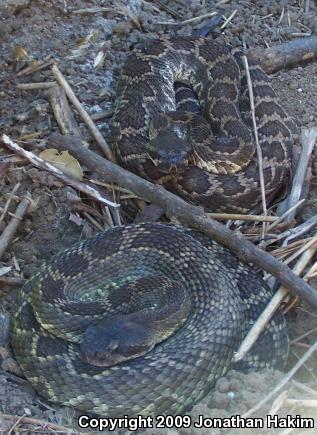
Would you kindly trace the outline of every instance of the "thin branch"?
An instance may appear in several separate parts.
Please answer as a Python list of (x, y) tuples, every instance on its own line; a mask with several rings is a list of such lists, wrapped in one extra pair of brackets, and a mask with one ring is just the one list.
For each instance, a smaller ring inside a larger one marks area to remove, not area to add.
[(97, 112), (91, 115), (91, 119), (94, 121), (100, 121), (100, 120), (109, 118), (113, 116), (114, 112), (113, 110), (103, 110), (105, 111)]
[(252, 118), (253, 128), (256, 146), (258, 162), (259, 170), (259, 176), (261, 192), (262, 204), (264, 215), (267, 215), (266, 197), (265, 192), (265, 187), (263, 171), (263, 161), (262, 150), (260, 146), (259, 141), (256, 121), (255, 108), (253, 89), (247, 57), (242, 55), (242, 60), (244, 65), (248, 87), (249, 96), (250, 102), (250, 106)]
[(305, 200), (303, 199), (296, 203), (291, 207), (287, 210), (280, 216), (271, 224), (268, 226), (267, 230), (268, 232), (272, 230), (275, 226), (282, 222), (290, 213), (294, 212), (297, 208), (303, 204)]
[(81, 117), (86, 124), (88, 128), (98, 144), (105, 155), (109, 160), (114, 161), (114, 157), (107, 143), (94, 123), (89, 115), (85, 110), (80, 102), (77, 98), (70, 86), (61, 72), (58, 68), (57, 65), (53, 65), (52, 71), (57, 81), (64, 90), (69, 99), (75, 107)]
[(225, 21), (221, 26), (222, 31), (232, 20), (235, 16), (238, 10), (236, 8)]
[[(317, 327), (315, 327), (309, 330), (297, 337), (290, 341), (290, 344), (294, 344), (299, 341), (311, 334), (315, 332), (317, 332)], [(317, 394), (317, 391), (314, 393)]]
[(177, 12), (170, 8), (170, 7), (159, 0), (154, 0), (157, 5), (162, 9), (168, 13), (174, 18), (176, 19), (180, 19), (182, 18)]
[(301, 399), (296, 399), (286, 398), (284, 401), (283, 405), (288, 406), (304, 407), (309, 408), (316, 408), (317, 410), (317, 400)]
[[(279, 211), (282, 212), (286, 209), (290, 208), (299, 201), (301, 195), (302, 189), (308, 166), (313, 149), (315, 143), (317, 138), (317, 127), (313, 127), (308, 129), (304, 129), (302, 132), (300, 141), (302, 146), (302, 150), (301, 154), (292, 183), (292, 188), (290, 193), (286, 201), (282, 205), (282, 207), (279, 207)], [(295, 215), (295, 211), (288, 215), (286, 221), (289, 221), (293, 219)]]
[(218, 14), (217, 12), (209, 12), (211, 13), (206, 13), (206, 14), (195, 17), (182, 21), (175, 22), (169, 21), (163, 21), (153, 22), (154, 25), (166, 25), (179, 26), (188, 24), (211, 17)]
[(288, 41), (279, 45), (264, 49), (254, 49), (248, 50), (248, 56), (252, 56), (261, 66), (265, 71), (265, 72), (269, 74), (302, 62), (306, 62), (317, 58), (317, 36), (315, 34), (311, 36)]
[(0, 223), (3, 221), (6, 216), (7, 213), (11, 203), (15, 195), (15, 194), (19, 188), (21, 183), (19, 181), (14, 187), (10, 194), (10, 195), (8, 199), (5, 204), (4, 209), (3, 207), (2, 213), (0, 219)]
[(309, 255), (306, 253), (312, 252), (312, 256), (311, 254), (309, 260), (311, 259), (316, 249), (317, 245), (317, 235), (316, 235), (313, 237), (312, 238), (289, 257), (284, 261), (285, 264), (289, 264), (294, 260), (300, 255), (302, 254), (306, 256), (307, 255)]
[(14, 235), (20, 223), (27, 211), (30, 205), (32, 200), (28, 192), (24, 198), (21, 201), (16, 210), (14, 215), (11, 219), (9, 223), (3, 231), (0, 237), (0, 258), (2, 257)]
[(272, 216), (251, 215), (241, 214), (219, 213), (206, 213), (212, 218), (218, 220), (238, 220), (245, 221), (266, 222), (273, 222), (273, 223), (279, 219), (278, 217)]
[(299, 390), (309, 394), (313, 396), (317, 396), (317, 392), (316, 390), (309, 387), (305, 384), (303, 384), (293, 379), (292, 382), (293, 385)]
[(115, 12), (117, 11), (113, 8), (105, 7), (90, 7), (92, 8), (87, 8), (79, 9), (71, 11), (72, 14), (93, 14), (103, 12)]
[(280, 291), (277, 291), (256, 321), (246, 336), (243, 340), (238, 350), (235, 354), (233, 360), (235, 362), (237, 362), (244, 358), (247, 353), (252, 347), (274, 314), (285, 297), (287, 295), (288, 291), (284, 289)]
[(54, 80), (54, 82), (41, 82), (27, 83), (23, 83), (17, 84), (17, 88), (21, 90), (34, 90), (47, 89), (52, 88), (57, 86), (57, 84)]
[(17, 73), (17, 76), (28, 75), (29, 75), (37, 71), (41, 70), (54, 63), (54, 61), (52, 58), (51, 60), (52, 54), (51, 54), (47, 56), (41, 61), (37, 61), (33, 63)]
[(137, 17), (133, 15), (128, 7), (121, 5), (122, 6), (116, 5), (118, 6), (114, 8), (104, 7), (95, 7), (80, 9), (72, 11), (72, 13), (77, 14), (99, 13), (100, 12), (111, 12), (115, 14), (122, 15), (125, 17), (129, 17), (130, 19), (135, 25), (139, 30), (143, 30), (140, 28), (140, 24), (138, 21)]
[[(48, 90), (48, 98), (50, 103), (53, 110), (54, 115), (59, 127), (62, 134), (66, 135), (77, 136), (81, 137), (81, 133), (70, 107), (64, 91), (60, 86), (56, 86)], [(84, 144), (84, 146), (88, 146), (88, 144)]]
[(280, 240), (285, 239), (283, 243), (283, 248), (287, 246), (289, 242), (303, 235), (313, 229), (317, 224), (317, 215), (315, 215), (302, 224), (297, 226), (297, 227), (289, 229), (280, 234), (276, 234), (274, 238), (274, 239), (266, 241), (267, 242), (262, 243), (262, 248), (265, 247), (269, 246), (270, 244), (275, 243)]
[(48, 171), (68, 185), (70, 185), (82, 192), (86, 194), (105, 205), (110, 206), (116, 208), (120, 207), (120, 204), (115, 203), (107, 199), (103, 196), (95, 189), (87, 185), (68, 176), (59, 169), (54, 166), (46, 161), (42, 159), (33, 153), (24, 149), (16, 143), (11, 140), (7, 135), (3, 135), (2, 139), (6, 146), (29, 160), (33, 165), (41, 169)]
[[(0, 417), (4, 419), (5, 420), (13, 421), (14, 422), (17, 420), (19, 424), (29, 424), (39, 426), (44, 430), (50, 430), (55, 432), (56, 433), (60, 432), (72, 435), (76, 435), (81, 433), (79, 432), (67, 427), (43, 420), (41, 420), (24, 416), (19, 416), (7, 414), (0, 414)], [(16, 424), (14, 424), (15, 428)]]

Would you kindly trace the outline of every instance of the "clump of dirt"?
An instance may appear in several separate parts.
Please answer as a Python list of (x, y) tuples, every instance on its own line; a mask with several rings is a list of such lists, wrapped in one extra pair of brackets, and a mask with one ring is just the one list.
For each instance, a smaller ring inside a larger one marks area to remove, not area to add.
[[(91, 115), (113, 108), (120, 67), (130, 50), (139, 42), (168, 35), (189, 35), (209, 24), (216, 17), (196, 18), (213, 11), (226, 18), (214, 30), (214, 36), (235, 46), (266, 47), (317, 31), (317, 6), (311, 1), (309, 12), (305, 13), (305, 1), (197, 1), (191, 0), (154, 2), (139, 0), (121, 2), (85, 0), (63, 1), (28, 0), (23, 2), (5, 1), (0, 8), (1, 69), (0, 74), (0, 132), (27, 141), (32, 136), (35, 150), (43, 147), (47, 136), (58, 128), (44, 90), (23, 91), (17, 88), (18, 83), (53, 81), (49, 67), (29, 76), (17, 74), (34, 60), (41, 60), (48, 56), (53, 57), (87, 110)], [(21, 279), (31, 276), (43, 262), (62, 249), (100, 230), (90, 221), (83, 221), (73, 210), (74, 190), (32, 166), (22, 159), (7, 160), (8, 152), (0, 148), (0, 206), (3, 208), (14, 187), (18, 186), (9, 210), (14, 213), (18, 198), (29, 191), (38, 205), (20, 224), (18, 234), (1, 260), (0, 267), (10, 267), (12, 276)], [(76, 411), (48, 403), (39, 397), (29, 384), (23, 380), (8, 348), (0, 341), (0, 397), (1, 411), (12, 416), (0, 419), (0, 429), (9, 430), (21, 415), (71, 427), (76, 427)], [(219, 380), (214, 391), (192, 409), (190, 415), (195, 422), (202, 415), (212, 418), (243, 414), (276, 386), (283, 374), (277, 372), (241, 374), (231, 371), (226, 377)], [(315, 125), (317, 109), (317, 62), (304, 64), (272, 75), (272, 84), (286, 109), (300, 127)], [(288, 315), (290, 335), (293, 340), (302, 335), (307, 335), (294, 343), (291, 349), (290, 367), (316, 339), (317, 318), (310, 308), (303, 304)], [(289, 397), (296, 393), (296, 397), (311, 398), (306, 388), (316, 388), (316, 356), (300, 372), (296, 383), (289, 387)], [(314, 156), (312, 185), (308, 205), (302, 212), (302, 220), (316, 214), (316, 165)], [(0, 290), (2, 312), (8, 315), (14, 300), (14, 291), (11, 286)], [(109, 138), (109, 118), (96, 122), (104, 137)], [(209, 429), (192, 429), (179, 429), (178, 433), (211, 433)], [(242, 430), (213, 429), (213, 434), (225, 433), (238, 435)], [(263, 417), (273, 409), (270, 402), (256, 414)], [(292, 413), (295, 408), (283, 407), (277, 410), (281, 416)], [(88, 133), (76, 115), (83, 137), (90, 141)], [(304, 416), (314, 414), (298, 406), (295, 413)], [(180, 25), (160, 24), (173, 21), (193, 20)], [(98, 53), (103, 59), (99, 67), (95, 65)], [(250, 433), (269, 434), (274, 430), (262, 430)], [(4, 220), (0, 225), (1, 232), (7, 224)], [(129, 220), (128, 211), (124, 218)]]

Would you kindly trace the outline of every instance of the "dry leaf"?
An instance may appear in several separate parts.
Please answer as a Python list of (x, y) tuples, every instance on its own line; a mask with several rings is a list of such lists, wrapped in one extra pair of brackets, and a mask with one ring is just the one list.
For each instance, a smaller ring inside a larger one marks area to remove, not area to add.
[(59, 169), (66, 174), (69, 175), (75, 179), (81, 181), (83, 178), (83, 172), (81, 167), (78, 161), (66, 151), (59, 152), (58, 150), (54, 149), (48, 149), (43, 151), (39, 155), (39, 157), (48, 162)]
[(100, 50), (94, 60), (94, 68), (100, 68), (102, 67), (104, 62), (105, 54), (103, 50)]
[(29, 59), (29, 55), (27, 51), (24, 47), (20, 46), (16, 46), (13, 50), (12, 60), (16, 62), (18, 62)]

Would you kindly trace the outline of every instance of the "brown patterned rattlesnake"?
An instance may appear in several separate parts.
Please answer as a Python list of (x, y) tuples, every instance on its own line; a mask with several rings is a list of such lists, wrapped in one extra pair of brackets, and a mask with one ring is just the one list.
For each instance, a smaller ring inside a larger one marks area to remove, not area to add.
[[(247, 83), (240, 52), (228, 46), (203, 38), (182, 37), (164, 41), (154, 40), (132, 52), (124, 65), (118, 87), (113, 126), (113, 136), (114, 150), (121, 164), (145, 177), (161, 182), (170, 190), (192, 202), (200, 204), (210, 211), (246, 212), (261, 202), (258, 163), (251, 119)], [(250, 71), (253, 87), (258, 135), (263, 157), (263, 170), (266, 195), (272, 197), (286, 182), (290, 168), (294, 124), (279, 103), (266, 75), (259, 66), (249, 59)], [(174, 112), (176, 108), (174, 82), (182, 82), (190, 85), (198, 96), (204, 118), (192, 114)]]

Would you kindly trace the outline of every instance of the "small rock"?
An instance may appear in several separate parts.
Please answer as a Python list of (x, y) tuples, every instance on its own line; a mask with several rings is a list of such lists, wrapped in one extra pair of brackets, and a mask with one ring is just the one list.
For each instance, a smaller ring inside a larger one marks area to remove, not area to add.
[(116, 33), (120, 35), (127, 35), (130, 33), (131, 29), (131, 23), (129, 22), (122, 22), (124, 21), (116, 23), (113, 27), (113, 33)]
[(10, 357), (9, 357), (5, 359), (4, 359), (1, 365), (2, 370), (12, 373), (18, 376), (22, 376), (22, 372), (20, 368), (14, 359)]
[(213, 394), (212, 399), (212, 406), (215, 408), (222, 409), (226, 409), (229, 405), (229, 399), (227, 394), (221, 393), (217, 391)]
[(26, 416), (31, 416), (32, 414), (30, 409), (28, 408), (24, 408), (24, 412)]
[(229, 382), (226, 378), (221, 378), (217, 381), (216, 385), (216, 389), (221, 393), (228, 393), (230, 391), (231, 387), (230, 383)]

